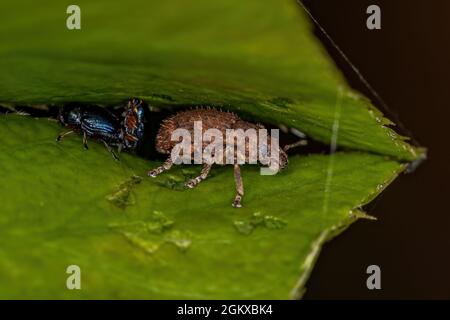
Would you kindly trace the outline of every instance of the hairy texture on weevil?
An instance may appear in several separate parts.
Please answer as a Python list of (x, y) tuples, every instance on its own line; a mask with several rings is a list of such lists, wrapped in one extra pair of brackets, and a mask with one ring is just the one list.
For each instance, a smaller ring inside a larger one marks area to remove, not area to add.
[[(156, 139), (156, 148), (158, 152), (170, 155), (173, 148), (181, 141), (172, 141), (172, 135), (175, 130), (180, 129), (186, 129), (191, 135), (191, 144), (192, 156), (194, 153), (194, 130), (195, 122), (201, 122), (202, 135), (207, 129), (217, 129), (222, 133), (223, 141), (223, 163), (225, 163), (226, 151), (226, 129), (243, 130), (254, 129), (258, 135), (258, 129), (264, 129), (264, 125), (256, 124), (242, 120), (235, 113), (225, 112), (212, 108), (201, 108), (180, 112), (164, 120), (159, 129)], [(242, 179), (239, 166), (237, 162), (239, 155), (235, 151), (234, 164), (234, 171), (237, 193), (233, 205), (235, 207), (241, 207), (241, 199), (244, 193)], [(203, 159), (203, 168), (200, 175), (190, 180), (186, 183), (186, 187), (193, 188), (206, 178), (212, 166)], [(170, 156), (160, 167), (149, 171), (148, 176), (155, 177), (164, 171), (169, 170), (173, 164)], [(257, 155), (259, 154), (258, 150), (250, 150), (255, 147), (249, 143), (248, 139), (245, 139), (245, 155), (239, 157), (248, 163), (250, 151)], [(280, 148), (278, 164), (280, 168), (284, 168), (288, 162), (287, 154)], [(270, 156), (271, 144), (271, 138), (268, 133), (266, 145)], [(211, 142), (202, 140), (202, 152)], [(256, 148), (261, 144), (258, 140)]]
[[(165, 154), (170, 154), (174, 146), (181, 141), (172, 141), (172, 133), (177, 129), (185, 129), (191, 133), (192, 151), (192, 155), (194, 152), (194, 139), (193, 135), (194, 129), (194, 123), (201, 120), (202, 128), (202, 134), (209, 129), (217, 129), (222, 133), (223, 139), (224, 157), (225, 157), (226, 141), (226, 130), (231, 129), (236, 130), (240, 129), (244, 131), (250, 129), (254, 129), (257, 134), (259, 129), (266, 129), (263, 125), (258, 123), (256, 124), (245, 121), (241, 119), (234, 113), (221, 111), (211, 108), (201, 108), (180, 112), (164, 120), (158, 132), (156, 139), (156, 148), (158, 152)], [(280, 168), (284, 168), (287, 164), (287, 154), (280, 148)], [(251, 146), (247, 138), (245, 141), (245, 161), (247, 164)], [(202, 140), (202, 150), (211, 143), (210, 141)], [(267, 147), (270, 151), (271, 143), (270, 135), (267, 135)], [(236, 156), (235, 154), (235, 161), (237, 161)], [(256, 152), (259, 150), (251, 150)], [(225, 158), (223, 162), (225, 163)]]

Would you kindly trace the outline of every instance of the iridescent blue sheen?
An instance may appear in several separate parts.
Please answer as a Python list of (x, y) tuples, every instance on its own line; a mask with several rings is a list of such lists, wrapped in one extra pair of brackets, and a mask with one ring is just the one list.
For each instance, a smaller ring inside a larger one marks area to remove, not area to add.
[(118, 145), (122, 144), (121, 124), (116, 116), (104, 108), (95, 106), (91, 106), (87, 107), (80, 107), (74, 108), (62, 114), (61, 120), (64, 124), (76, 131), (81, 131), (89, 137), (102, 140), (111, 145)]

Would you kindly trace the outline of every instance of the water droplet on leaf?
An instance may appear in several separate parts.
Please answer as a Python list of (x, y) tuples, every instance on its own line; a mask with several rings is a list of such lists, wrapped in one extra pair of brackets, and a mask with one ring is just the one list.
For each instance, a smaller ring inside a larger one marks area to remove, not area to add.
[(253, 230), (259, 227), (263, 227), (269, 229), (280, 229), (286, 226), (287, 222), (277, 217), (269, 215), (263, 215), (259, 212), (255, 212), (247, 221), (243, 220), (237, 220), (233, 222), (233, 224), (237, 231), (242, 234), (247, 235), (252, 234)]
[(115, 191), (110, 194), (106, 196), (106, 199), (111, 202), (119, 208), (124, 209), (128, 206), (134, 204), (134, 200), (131, 196), (131, 191), (134, 185), (138, 184), (142, 181), (142, 177), (138, 176), (133, 176), (120, 184)]

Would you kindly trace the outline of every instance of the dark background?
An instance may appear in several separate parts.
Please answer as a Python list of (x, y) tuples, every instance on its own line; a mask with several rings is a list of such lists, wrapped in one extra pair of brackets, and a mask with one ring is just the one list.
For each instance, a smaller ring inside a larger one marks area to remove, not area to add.
[[(400, 126), (396, 130), (414, 138), (412, 142), (428, 148), (428, 159), (413, 174), (403, 174), (396, 180), (366, 209), (368, 213), (377, 217), (378, 221), (360, 220), (339, 236), (325, 246), (307, 285), (306, 299), (393, 299), (450, 299), (450, 214), (447, 204), (450, 193), (450, 157), (447, 149), (450, 126), (450, 111), (448, 107), (450, 99), (450, 0), (415, 1), (399, 0), (370, 1), (362, 0), (303, 0), (313, 15), (387, 104), (388, 110), (384, 109), (321, 32), (316, 28), (316, 33), (347, 78), (351, 86), (367, 95), (384, 114)], [(381, 271), (381, 290), (368, 290), (366, 286), (366, 267), (372, 264), (380, 265)], [(366, 9), (371, 3), (381, 7), (381, 30), (367, 30), (366, 25)]]

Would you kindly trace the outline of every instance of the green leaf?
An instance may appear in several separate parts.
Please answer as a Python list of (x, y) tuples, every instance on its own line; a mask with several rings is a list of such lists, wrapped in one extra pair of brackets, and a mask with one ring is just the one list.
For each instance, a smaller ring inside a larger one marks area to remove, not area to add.
[[(333, 138), (344, 151), (329, 155), (305, 155), (291, 157), (288, 169), (274, 176), (260, 176), (258, 167), (245, 165), (242, 171), (246, 193), (243, 208), (233, 210), (234, 183), (231, 167), (214, 168), (210, 177), (194, 190), (183, 190), (183, 182), (200, 171), (196, 166), (177, 167), (155, 179), (147, 178), (146, 172), (160, 163), (124, 153), (116, 163), (100, 143), (91, 142), (89, 151), (83, 151), (80, 137), (70, 137), (58, 144), (54, 139), (61, 129), (54, 121), (14, 115), (0, 115), (0, 164), (2, 171), (0, 190), (0, 298), (249, 298), (280, 299), (302, 297), (306, 281), (323, 244), (363, 215), (361, 207), (380, 193), (406, 166), (405, 162), (420, 158), (425, 151), (413, 147), (388, 126), (392, 124), (366, 99), (350, 89), (311, 33), (311, 26), (295, 1), (194, 1), (77, 1), (81, 8), (82, 30), (66, 30), (66, 5), (48, 1), (2, 2), (0, 10), (1, 27), (0, 58), (0, 104), (13, 111), (19, 104), (42, 109), (72, 101), (115, 106), (131, 96), (139, 96), (154, 106), (171, 110), (189, 105), (210, 105), (235, 111), (246, 118), (299, 129), (314, 139), (329, 144)], [(80, 265), (82, 273), (82, 290), (67, 290), (65, 269), (71, 264)]]
[(393, 156), (403, 160), (414, 160), (419, 153), (385, 124), (391, 124), (366, 99), (349, 89), (311, 33), (311, 28), (295, 0), (268, 0), (262, 6), (261, 1), (213, 1), (203, 0), (192, 3), (180, 0), (170, 2), (135, 0), (105, 1), (77, 1), (81, 9), (82, 30), (70, 31), (65, 26), (66, 8), (61, 4), (48, 0), (18, 4), (13, 1), (3, 2), (0, 17), (4, 31), (0, 47), (0, 102), (28, 104), (45, 104), (75, 101), (115, 105), (132, 96), (138, 96), (155, 105), (214, 105), (241, 112), (259, 120), (294, 127), (323, 142), (329, 143), (335, 117), (334, 108), (338, 99), (342, 99), (342, 111), (339, 128), (339, 145)]
[[(382, 156), (354, 152), (296, 157), (292, 158), (288, 169), (275, 176), (261, 176), (256, 166), (244, 166), (242, 172), (246, 189), (243, 209), (234, 209), (231, 205), (234, 194), (233, 174), (229, 167), (215, 169), (213, 176), (193, 190), (176, 191), (172, 186), (196, 173), (199, 167), (179, 167), (153, 180), (144, 174), (158, 163), (123, 154), (121, 163), (115, 162), (102, 145), (91, 143), (88, 151), (83, 150), (80, 137), (71, 137), (59, 143), (53, 141), (59, 129), (56, 123), (46, 120), (11, 115), (0, 117), (0, 134), (5, 142), (0, 148), (0, 162), (3, 171), (0, 192), (2, 196), (0, 264), (0, 297), (84, 298), (287, 298), (299, 296), (303, 289), (303, 278), (310, 270), (323, 242), (358, 218), (357, 208), (382, 190), (402, 169), (403, 165)], [(82, 269), (82, 291), (65, 289), (65, 268), (73, 263)]]

